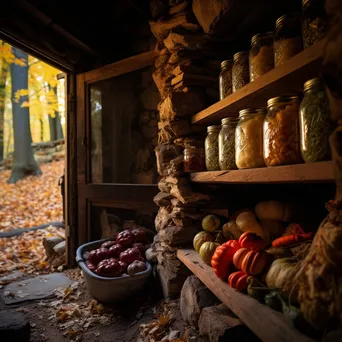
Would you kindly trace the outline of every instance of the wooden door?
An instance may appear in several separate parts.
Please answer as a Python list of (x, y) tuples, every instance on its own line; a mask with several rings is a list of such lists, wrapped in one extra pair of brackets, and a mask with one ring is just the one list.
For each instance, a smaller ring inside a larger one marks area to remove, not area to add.
[(92, 232), (99, 227), (91, 227), (91, 215), (94, 207), (110, 207), (150, 211), (156, 208), (153, 202), (153, 198), (157, 193), (157, 184), (130, 184), (127, 175), (129, 157), (127, 147), (130, 143), (127, 125), (134, 101), (134, 97), (131, 93), (135, 83), (134, 72), (153, 65), (156, 55), (151, 51), (78, 75), (76, 80), (77, 106), (77, 199), (78, 203), (77, 208), (77, 244), (80, 245), (91, 240), (93, 236)]

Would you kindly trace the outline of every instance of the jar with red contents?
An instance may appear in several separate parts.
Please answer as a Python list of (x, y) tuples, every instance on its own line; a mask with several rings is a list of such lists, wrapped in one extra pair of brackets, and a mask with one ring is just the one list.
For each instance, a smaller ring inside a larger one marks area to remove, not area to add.
[(205, 157), (204, 148), (197, 147), (195, 146), (189, 146), (184, 149), (184, 171), (187, 172), (197, 172), (206, 171), (205, 161)]

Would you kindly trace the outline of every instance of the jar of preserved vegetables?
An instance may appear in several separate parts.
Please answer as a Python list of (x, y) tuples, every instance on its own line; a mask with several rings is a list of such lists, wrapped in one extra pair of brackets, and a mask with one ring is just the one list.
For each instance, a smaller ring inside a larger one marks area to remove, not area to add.
[(267, 166), (274, 166), (292, 164), (296, 164), (302, 162), (299, 140), (299, 104), (300, 100), (298, 96), (287, 95), (269, 99), (267, 103), (268, 107), (268, 111), (264, 121), (263, 131), (264, 133), (264, 159)]
[(302, 0), (302, 32), (304, 49), (309, 47), (323, 38), (325, 34), (327, 25), (327, 15), (324, 6), (325, 0)]
[(219, 149), (219, 165), (221, 170), (226, 170), (237, 169), (235, 161), (235, 131), (237, 124), (239, 120), (238, 118), (229, 117), (221, 120), (222, 125), (220, 130), (218, 143)]
[(204, 171), (206, 170), (204, 148), (202, 148), (194, 146), (187, 146), (184, 150), (184, 160), (183, 158), (184, 170), (186, 172), (199, 172)]
[(297, 13), (292, 14), (284, 15), (276, 20), (276, 29), (274, 39), (274, 65), (277, 66), (283, 64), (287, 60), (299, 53), (302, 49), (301, 24), (301, 14)]
[(244, 86), (249, 83), (249, 51), (243, 51), (236, 53), (233, 57), (232, 78), (232, 91), (233, 93)]
[(329, 103), (322, 80), (317, 78), (305, 82), (304, 87), (304, 97), (300, 105), (300, 114), (299, 118), (300, 122), (300, 144), (302, 156), (305, 162), (314, 162), (323, 161), (331, 159), (331, 153), (329, 145), (329, 137), (335, 127), (330, 117)]
[(220, 100), (221, 100), (226, 97), (232, 93), (232, 71), (233, 61), (231, 60), (226, 60), (221, 63), (221, 70), (219, 78), (219, 80)]
[(239, 111), (239, 120), (235, 132), (235, 160), (236, 164), (239, 169), (256, 168), (265, 166), (263, 156), (263, 122), (266, 111), (263, 109), (255, 109), (250, 108)]
[(205, 159), (206, 169), (209, 171), (213, 171), (220, 170), (219, 162), (218, 143), (218, 137), (221, 127), (219, 126), (210, 126), (206, 128), (208, 133), (205, 142)]
[(270, 70), (274, 68), (274, 55), (273, 42), (274, 32), (268, 32), (264, 33), (260, 33), (252, 37), (251, 42), (251, 49), (249, 53), (249, 73), (251, 82), (264, 74)]

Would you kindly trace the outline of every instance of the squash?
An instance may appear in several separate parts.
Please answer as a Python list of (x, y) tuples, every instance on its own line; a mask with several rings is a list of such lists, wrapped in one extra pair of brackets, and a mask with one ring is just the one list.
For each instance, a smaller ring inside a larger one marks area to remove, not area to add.
[(287, 222), (290, 220), (291, 216), (290, 208), (286, 205), (281, 202), (277, 201), (262, 201), (257, 204), (255, 208), (255, 212), (258, 219), (263, 220), (274, 220), (278, 221)]
[(258, 235), (252, 232), (244, 232), (240, 237), (238, 241), (242, 248), (247, 248), (252, 250), (258, 252), (266, 248), (267, 244), (265, 240), (263, 239)]
[(215, 252), (216, 248), (220, 246), (220, 244), (219, 243), (211, 242), (204, 242), (201, 246), (199, 250), (199, 254), (201, 258), (207, 265), (211, 265), (211, 261), (212, 257)]
[(231, 287), (239, 291), (245, 291), (247, 288), (248, 282), (247, 284), (248, 275), (242, 271), (236, 271), (238, 272), (233, 272), (233, 273), (229, 275), (228, 282)]
[(215, 238), (211, 233), (203, 231), (202, 231), (198, 233), (197, 233), (194, 238), (193, 241), (193, 247), (198, 253), (201, 246), (204, 242), (212, 242), (216, 239)]
[(249, 276), (247, 280), (248, 285), (247, 289), (247, 293), (253, 298), (258, 300), (259, 301), (263, 302), (265, 298), (265, 297), (271, 290), (258, 280), (255, 277)]
[(236, 219), (236, 224), (238, 229), (244, 232), (253, 232), (260, 236), (264, 239), (267, 237), (262, 228), (256, 219), (255, 215), (253, 213), (249, 212), (242, 212)]
[(220, 230), (214, 233), (215, 234), (215, 238), (214, 242), (219, 243), (220, 245), (227, 241), (227, 240), (224, 236), (222, 231)]
[(263, 271), (267, 265), (269, 260), (269, 255), (265, 252), (258, 252), (252, 251), (246, 248), (241, 248), (234, 254), (233, 261), (235, 267), (243, 271), (247, 274), (252, 275), (257, 275), (263, 272)]
[(222, 230), (224, 237), (226, 237), (228, 239), (237, 239), (242, 235), (243, 231), (239, 229), (238, 228), (236, 222), (237, 221), (232, 220), (227, 223), (226, 223), (222, 226)]
[(267, 237), (266, 241), (270, 241), (283, 235), (285, 231), (285, 229), (282, 222), (273, 220), (260, 220), (260, 224)]
[(298, 270), (297, 266), (297, 262), (296, 258), (282, 258), (280, 259), (274, 260), (270, 267), (266, 276), (266, 283), (269, 288), (278, 289), (286, 296), (289, 296), (291, 292), (291, 300), (298, 301), (298, 286), (291, 287), (291, 291), (289, 291), (286, 285), (293, 280)]
[(238, 216), (242, 213), (245, 212), (249, 212), (253, 213), (253, 210), (248, 208), (242, 208), (244, 209), (240, 209), (234, 212), (230, 218), (231, 220), (235, 221)]
[(215, 252), (211, 260), (211, 265), (213, 268), (215, 275), (223, 280), (227, 279), (233, 264), (233, 257), (236, 252), (240, 247), (237, 240), (231, 240), (227, 242), (216, 248)]
[(211, 233), (215, 231), (220, 227), (221, 223), (221, 222), (220, 218), (216, 215), (212, 214), (209, 214), (202, 218), (202, 228), (206, 231)]

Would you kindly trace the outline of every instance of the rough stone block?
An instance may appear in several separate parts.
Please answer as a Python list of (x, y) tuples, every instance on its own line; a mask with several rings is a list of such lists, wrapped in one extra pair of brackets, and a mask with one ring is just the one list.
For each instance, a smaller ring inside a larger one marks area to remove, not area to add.
[(30, 342), (30, 325), (28, 321), (22, 313), (12, 310), (6, 310), (1, 312), (0, 313), (0, 341), (7, 342), (7, 341), (24, 342)]

